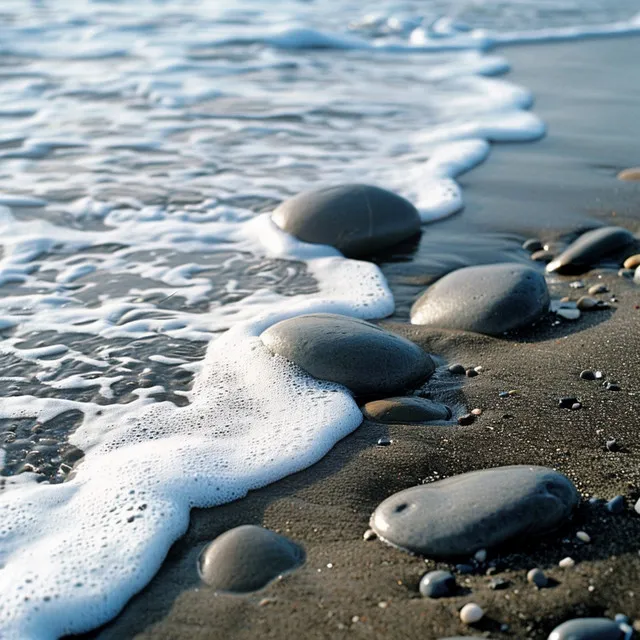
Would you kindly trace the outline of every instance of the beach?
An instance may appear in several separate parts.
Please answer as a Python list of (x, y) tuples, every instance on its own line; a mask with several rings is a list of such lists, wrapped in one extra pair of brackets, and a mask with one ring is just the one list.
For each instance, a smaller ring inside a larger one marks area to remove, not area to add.
[[(640, 458), (638, 370), (640, 289), (613, 269), (597, 269), (579, 277), (587, 287), (602, 282), (616, 299), (610, 309), (585, 313), (575, 322), (545, 318), (532, 329), (501, 338), (408, 325), (409, 307), (431, 281), (457, 267), (510, 259), (527, 264), (531, 258), (520, 246), (529, 237), (550, 241), (602, 224), (622, 226), (637, 234), (640, 226), (640, 183), (617, 181), (619, 171), (638, 164), (640, 86), (629, 81), (640, 52), (638, 36), (506, 47), (496, 52), (507, 57), (513, 69), (507, 79), (529, 88), (535, 96), (535, 112), (548, 126), (546, 138), (536, 142), (493, 145), (487, 161), (459, 179), (467, 201), (462, 212), (424, 228), (418, 249), (400, 258), (379, 260), (396, 300), (396, 313), (381, 325), (414, 341), (447, 364), (456, 362), (484, 368), (476, 378), (457, 378), (455, 386), (434, 387), (433, 396), (483, 411), (471, 426), (382, 425), (367, 421), (336, 445), (320, 462), (227, 505), (192, 511), (188, 531), (171, 548), (158, 573), (113, 622), (83, 637), (104, 639), (143, 638), (150, 639), (296, 637), (438, 638), (461, 635), (495, 638), (545, 638), (558, 623), (575, 617), (623, 614), (640, 619), (640, 518), (631, 508), (640, 495)], [(404, 488), (470, 471), (513, 464), (549, 466), (570, 477), (584, 498), (576, 514), (562, 529), (539, 540), (523, 536), (507, 548), (489, 552), (488, 565), (467, 575), (454, 571), (462, 591), (456, 597), (438, 600), (421, 599), (416, 585), (426, 570), (453, 566), (422, 559), (363, 536), (374, 508), (385, 498)], [(204, 546), (224, 531), (242, 524), (258, 524), (286, 535), (305, 547), (305, 566), (247, 597), (216, 594), (201, 583), (195, 566)], [(473, 631), (461, 624), (457, 612), (467, 601), (481, 604), (487, 615)], [(552, 588), (538, 590), (525, 580), (528, 569), (541, 567), (554, 582)], [(620, 391), (607, 391), (600, 382), (579, 378), (583, 369), (600, 370), (620, 385)], [(578, 297), (569, 285), (576, 276), (553, 278), (553, 295)], [(617, 495), (625, 496), (626, 510), (614, 515), (589, 497), (607, 501)], [(576, 412), (558, 408), (558, 399), (575, 395), (583, 407)], [(491, 589), (488, 581), (498, 577), (508, 582), (505, 589)], [(576, 561), (572, 568), (560, 568), (557, 564), (568, 556)], [(588, 532), (589, 544), (576, 539), (577, 531)], [(609, 451), (605, 443), (615, 437), (619, 450)], [(375, 446), (380, 437), (391, 438), (391, 446)]]

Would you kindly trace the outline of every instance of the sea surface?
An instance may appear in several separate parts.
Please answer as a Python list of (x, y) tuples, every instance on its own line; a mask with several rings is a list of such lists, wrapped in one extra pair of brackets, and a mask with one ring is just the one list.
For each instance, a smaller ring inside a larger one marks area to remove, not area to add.
[[(112, 618), (155, 574), (172, 542), (186, 530), (190, 507), (225, 503), (317, 461), (362, 421), (359, 409), (344, 387), (315, 380), (265, 349), (258, 335), (276, 321), (310, 311), (331, 311), (374, 320), (394, 313), (394, 298), (378, 264), (344, 259), (334, 248), (302, 243), (278, 229), (268, 214), (283, 200), (305, 189), (342, 182), (366, 182), (394, 190), (416, 203), (425, 224), (461, 212), (465, 199), (455, 177), (489, 158), (492, 142), (534, 141), (545, 134), (545, 125), (531, 110), (533, 95), (507, 80), (509, 44), (640, 32), (638, 0), (382, 1), (367, 7), (358, 1), (172, 1), (3, 0), (0, 10), (0, 598), (0, 638), (50, 638), (91, 629)], [(412, 250), (376, 261), (409, 260)]]

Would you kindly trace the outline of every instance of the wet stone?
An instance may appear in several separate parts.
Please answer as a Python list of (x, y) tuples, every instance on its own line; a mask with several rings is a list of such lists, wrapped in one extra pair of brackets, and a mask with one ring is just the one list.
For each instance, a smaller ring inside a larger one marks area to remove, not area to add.
[(506, 263), (462, 268), (446, 275), (428, 288), (414, 304), (411, 310), (411, 323), (449, 329), (467, 330), (490, 335), (500, 335), (509, 331), (529, 326), (538, 320), (548, 311), (550, 300), (544, 276), (532, 268), (517, 264)]
[(359, 184), (345, 184), (304, 192), (282, 203), (273, 213), (273, 220), (279, 227), (305, 242), (331, 245), (348, 257), (359, 257), (369, 255), (397, 244), (419, 233), (421, 221), (417, 210), (411, 203), (396, 194), (377, 187)]
[(488, 585), (491, 590), (501, 590), (506, 589), (509, 585), (509, 581), (499, 577), (490, 579)]
[(445, 421), (451, 419), (451, 410), (445, 405), (428, 399), (417, 397), (395, 397), (369, 402), (363, 406), (362, 411), (365, 417), (371, 420), (388, 424), (399, 424), (426, 423), (436, 421)]
[(625, 259), (623, 266), (626, 269), (636, 269), (640, 264), (640, 254), (635, 254)]
[(621, 389), (620, 385), (613, 381), (608, 381), (603, 384), (603, 385), (606, 390), (613, 391), (620, 391)]
[(567, 409), (572, 409), (573, 405), (577, 403), (579, 403), (578, 402), (577, 398), (573, 397), (563, 397), (559, 399), (558, 405), (560, 408)]
[(305, 561), (305, 553), (301, 547), (286, 537), (258, 526), (244, 525), (223, 533), (204, 549), (199, 560), (199, 570), (202, 580), (217, 591), (237, 593), (246, 593), (259, 590), (282, 574), (293, 570)]
[(542, 570), (538, 568), (535, 568), (530, 570), (527, 574), (527, 581), (535, 586), (539, 589), (546, 587), (548, 583), (548, 579)]
[(583, 296), (578, 299), (576, 304), (577, 308), (581, 311), (590, 311), (609, 307), (607, 303), (593, 298), (588, 296)]
[(548, 273), (556, 272), (562, 274), (579, 274), (584, 273), (604, 259), (613, 257), (636, 243), (635, 237), (627, 230), (620, 227), (608, 226), (585, 232), (571, 244), (555, 259), (547, 265), (546, 269)]
[(538, 262), (546, 263), (550, 263), (554, 259), (555, 255), (549, 251), (543, 250), (538, 250), (531, 254), (531, 260)]
[(472, 425), (475, 420), (475, 415), (471, 413), (469, 413), (459, 417), (457, 421), (459, 425), (464, 426)]
[(383, 437), (378, 439), (377, 444), (378, 446), (383, 447), (390, 446), (392, 442), (389, 438), (385, 437)]
[(625, 632), (621, 629), (618, 623), (606, 618), (578, 618), (566, 622), (555, 628), (549, 636), (548, 640), (624, 640), (625, 636)]
[(615, 452), (619, 451), (620, 447), (616, 440), (617, 439), (609, 439), (611, 440), (607, 440), (605, 445), (607, 450), (611, 452)]
[(462, 364), (456, 363), (448, 367), (449, 374), (450, 373), (454, 375), (463, 375), (467, 372), (465, 368)]
[(588, 290), (588, 294), (590, 295), (594, 295), (603, 294), (608, 292), (608, 288), (606, 285), (602, 284), (598, 284), (591, 286)]
[(521, 535), (530, 536), (544, 533), (562, 524), (571, 514), (579, 499), (576, 489), (566, 477), (548, 468), (531, 466), (512, 466), (471, 472), (398, 492), (381, 503), (372, 515), (370, 526), (383, 540), (414, 553), (436, 558), (469, 557), (480, 549), (490, 549)]
[(419, 590), (422, 596), (432, 598), (449, 597), (455, 595), (457, 588), (455, 578), (450, 572), (438, 570), (440, 571), (432, 571), (426, 574), (420, 579)]
[(479, 372), (474, 368), (468, 368), (465, 372), (466, 376), (470, 378), (471, 378), (475, 377), (479, 375)]
[(627, 269), (623, 268), (618, 271), (618, 276), (621, 277), (625, 278), (630, 279), (634, 278), (635, 272), (635, 271), (631, 269)]
[(526, 240), (522, 245), (523, 249), (532, 253), (539, 251), (543, 249), (543, 245), (541, 241), (535, 238), (531, 238)]
[(300, 316), (277, 323), (261, 334), (262, 340), (269, 350), (292, 361), (314, 377), (342, 384), (358, 395), (387, 394), (402, 391), (427, 380), (436, 368), (430, 356), (414, 343), (367, 322), (346, 316), (331, 314), (310, 314)]
[(640, 514), (640, 499), (638, 499), (635, 504), (634, 507), (634, 511), (638, 514)]
[(592, 381), (596, 379), (595, 372), (591, 370), (583, 370), (580, 374), (580, 378), (584, 380)]
[(624, 181), (640, 181), (640, 167), (633, 167), (631, 168), (625, 169), (618, 173), (617, 178)]
[(625, 507), (625, 501), (623, 495), (617, 495), (606, 503), (606, 508), (609, 512), (614, 514), (618, 514), (624, 511)]

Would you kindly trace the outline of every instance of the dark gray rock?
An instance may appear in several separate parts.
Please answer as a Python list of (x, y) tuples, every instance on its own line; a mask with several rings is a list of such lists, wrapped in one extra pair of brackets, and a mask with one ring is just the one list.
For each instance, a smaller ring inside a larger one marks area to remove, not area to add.
[(566, 622), (555, 628), (549, 636), (547, 640), (624, 640), (625, 633), (620, 627), (618, 623), (606, 618), (578, 618)]
[(443, 328), (465, 330), (492, 335), (499, 335), (507, 331), (529, 326), (544, 315), (549, 307), (550, 299), (544, 276), (532, 268), (517, 264), (508, 263), (463, 268), (448, 274), (431, 286), (414, 304), (411, 311), (411, 323)]
[(303, 564), (305, 557), (304, 550), (297, 544), (283, 536), (258, 526), (244, 525), (230, 530), (219, 536), (203, 550), (199, 560), (199, 570), (202, 580), (217, 591), (239, 593), (245, 593), (261, 589), (277, 577)]
[(318, 189), (302, 193), (282, 203), (273, 213), (273, 219), (279, 227), (305, 242), (331, 245), (340, 250), (345, 256), (354, 257), (366, 256), (394, 245), (417, 234), (420, 229), (420, 217), (415, 207), (405, 199), (393, 193), (377, 187), (359, 184), (346, 184)]
[(578, 493), (572, 483), (564, 476), (548, 468), (531, 466), (511, 466), (472, 472), (400, 491), (384, 501), (377, 507), (371, 518), (370, 527), (385, 541), (414, 553), (436, 558), (450, 558), (460, 556), (470, 556), (480, 549), (489, 549), (518, 536), (524, 539), (555, 529), (568, 518), (579, 501)]
[(414, 343), (370, 323), (346, 316), (331, 314), (308, 314), (282, 321), (274, 325), (260, 335), (267, 348), (295, 363), (314, 377), (342, 384), (358, 395), (391, 394), (421, 383), (430, 377), (435, 370), (435, 366), (430, 356)]
[(422, 596), (432, 598), (449, 597), (455, 595), (457, 588), (455, 578), (450, 572), (438, 570), (439, 571), (432, 571), (427, 573), (420, 579), (419, 590)]
[(616, 256), (629, 247), (637, 243), (634, 235), (627, 230), (620, 227), (609, 226), (589, 231), (583, 234), (572, 243), (546, 267), (547, 273), (556, 272), (562, 274), (580, 274), (586, 272), (599, 263), (603, 259)]
[(426, 423), (434, 421), (445, 421), (450, 419), (452, 414), (449, 408), (445, 405), (428, 399), (416, 397), (395, 397), (369, 402), (362, 407), (362, 411), (365, 417), (371, 420), (388, 424), (399, 424)]
[(610, 513), (617, 514), (622, 513), (625, 509), (626, 506), (624, 497), (621, 495), (617, 495), (606, 503), (605, 507)]

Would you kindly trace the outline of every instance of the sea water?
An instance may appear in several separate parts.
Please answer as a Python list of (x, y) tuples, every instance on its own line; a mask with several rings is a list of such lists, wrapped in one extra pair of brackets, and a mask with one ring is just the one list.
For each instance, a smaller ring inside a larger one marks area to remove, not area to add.
[(494, 45), (640, 31), (634, 0), (382, 1), (369, 13), (356, 1), (274, 2), (4, 0), (0, 12), (0, 557), (0, 638), (43, 639), (91, 629), (112, 618), (153, 577), (172, 543), (187, 529), (190, 508), (220, 505), (314, 463), (361, 423), (362, 415), (345, 387), (313, 379), (291, 363), (268, 352), (258, 336), (273, 323), (302, 313), (328, 311), (374, 320), (393, 313), (394, 299), (380, 270), (372, 263), (348, 260), (331, 247), (305, 244), (278, 229), (269, 214), (280, 201), (304, 189), (339, 182), (368, 182), (394, 190), (415, 202), (425, 224), (458, 211), (464, 204), (456, 176), (488, 158), (491, 142), (535, 140), (545, 134), (544, 123), (530, 111), (531, 93), (501, 77), (509, 64)]

